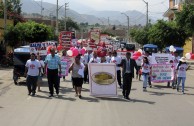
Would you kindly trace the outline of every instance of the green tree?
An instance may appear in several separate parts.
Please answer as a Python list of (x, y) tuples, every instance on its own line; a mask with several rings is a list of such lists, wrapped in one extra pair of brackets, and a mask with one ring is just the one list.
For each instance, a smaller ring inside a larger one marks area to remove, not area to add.
[(188, 36), (189, 37), (193, 35), (194, 35), (194, 5), (192, 4), (187, 4), (183, 5), (183, 9), (179, 12), (176, 12), (176, 19), (177, 25), (185, 31), (186, 31), (186, 32)]
[[(71, 18), (67, 18), (66, 23), (66, 27), (67, 31), (69, 31), (74, 30), (72, 29), (79, 30), (80, 29), (78, 24), (76, 23), (78, 22), (74, 22)], [(59, 21), (59, 31), (64, 31), (65, 27), (65, 19), (63, 19)]]
[(24, 41), (27, 42), (31, 43), (34, 42), (42, 42), (48, 40), (50, 40), (54, 38), (54, 31), (51, 27), (44, 25), (46, 24), (41, 24), (30, 21), (31, 22), (21, 23), (16, 24), (18, 25), (13, 26), (9, 26), (4, 36), (4, 38), (8, 43), (11, 47), (15, 47), (20, 44), (24, 42)]
[(177, 26), (176, 22), (170, 22), (162, 20), (159, 20), (155, 25), (151, 25), (153, 26), (148, 30), (148, 38), (149, 42), (153, 43), (154, 44), (158, 45), (158, 46), (161, 51), (164, 47), (172, 45), (182, 47), (185, 43), (186, 38), (187, 40), (187, 36), (185, 32), (185, 31)]
[[(22, 5), (20, 0), (7, 0), (7, 15), (8, 19), (13, 19), (14, 21), (14, 25), (15, 25), (19, 22), (23, 22), (24, 20), (22, 16), (21, 15), (21, 9)], [(0, 4), (0, 11), (1, 9), (0, 14), (0, 18), (3, 18), (4, 16), (4, 4), (2, 1)]]
[(140, 28), (138, 29), (134, 28), (130, 30), (130, 34), (131, 38), (137, 42), (138, 43), (142, 45), (149, 43), (148, 38), (148, 29), (150, 28), (145, 27), (144, 28)]

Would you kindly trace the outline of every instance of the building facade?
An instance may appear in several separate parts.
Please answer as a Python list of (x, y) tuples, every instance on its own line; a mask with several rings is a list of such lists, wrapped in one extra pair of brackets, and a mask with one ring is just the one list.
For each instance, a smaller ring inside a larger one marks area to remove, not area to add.
[[(194, 3), (194, 0), (169, 0), (169, 7), (167, 11), (165, 12), (163, 16), (168, 18), (169, 21), (171, 21), (175, 20), (176, 16), (175, 18), (175, 11), (179, 11), (179, 13), (182, 9), (182, 5), (185, 3), (189, 3), (187, 4), (192, 3)], [(194, 54), (194, 38), (188, 38), (190, 39), (186, 40), (185, 44), (183, 48), (184, 48), (184, 52), (183, 52), (184, 54), (189, 52), (193, 52)]]

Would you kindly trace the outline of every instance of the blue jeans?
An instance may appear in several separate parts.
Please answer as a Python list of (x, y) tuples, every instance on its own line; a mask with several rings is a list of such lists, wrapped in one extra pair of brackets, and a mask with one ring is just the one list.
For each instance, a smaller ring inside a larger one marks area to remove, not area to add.
[(148, 83), (148, 81), (149, 73), (142, 73), (143, 81), (143, 88), (146, 88)]
[(181, 82), (182, 82), (182, 92), (184, 92), (184, 89), (186, 77), (178, 77), (178, 82), (177, 87), (178, 89)]

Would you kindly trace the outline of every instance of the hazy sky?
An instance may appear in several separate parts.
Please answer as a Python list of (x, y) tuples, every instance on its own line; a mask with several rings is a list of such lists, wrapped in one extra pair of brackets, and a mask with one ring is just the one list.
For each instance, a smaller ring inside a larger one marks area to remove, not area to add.
[[(59, 2), (60, 5), (64, 5), (65, 2), (69, 2), (69, 8), (76, 11), (76, 7), (77, 9), (79, 6), (79, 11), (82, 6), (83, 8), (83, 10), (91, 9), (100, 11), (107, 10), (121, 11), (122, 12), (129, 10), (136, 10), (140, 11), (144, 13), (146, 12), (146, 5), (143, 1), (143, 0), (58, 0)], [(169, 0), (144, 0), (146, 1), (149, 3), (149, 16), (153, 18), (162, 18), (163, 13), (167, 10), (169, 5), (168, 6)], [(56, 2), (57, 0), (43, 0), (43, 2), (47, 2), (56, 4)], [(35, 1), (39, 1), (41, 0), (37, 0)]]

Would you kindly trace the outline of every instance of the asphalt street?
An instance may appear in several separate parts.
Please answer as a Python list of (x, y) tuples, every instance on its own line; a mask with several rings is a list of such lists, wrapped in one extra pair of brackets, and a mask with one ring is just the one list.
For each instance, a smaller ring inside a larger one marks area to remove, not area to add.
[(46, 79), (45, 78), (41, 88), (42, 92), (37, 92), (35, 97), (28, 96), (27, 89), (25, 83), (25, 78), (21, 78), (19, 85), (14, 85), (12, 78), (12, 69), (4, 69), (0, 68), (0, 126), (194, 126), (194, 70), (190, 70), (187, 72), (186, 89), (184, 96), (181, 92), (166, 87), (166, 83), (153, 84), (153, 88), (148, 88), (147, 92), (143, 92), (142, 85), (142, 81), (133, 80), (132, 90), (130, 96), (131, 100), (129, 101), (122, 98), (121, 89), (117, 88), (119, 94), (117, 98), (99, 98), (91, 97), (89, 93), (89, 84), (83, 84), (82, 100), (74, 96), (75, 94), (69, 76), (66, 81), (61, 80), (60, 95), (57, 97), (49, 98), (49, 92)]

